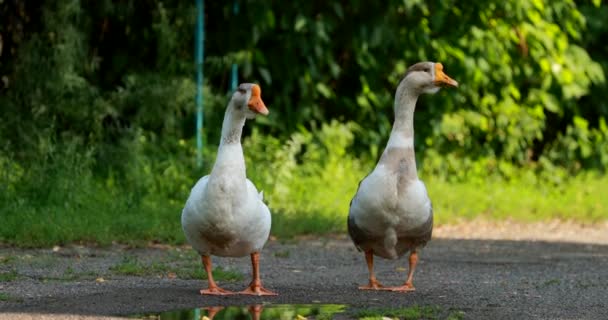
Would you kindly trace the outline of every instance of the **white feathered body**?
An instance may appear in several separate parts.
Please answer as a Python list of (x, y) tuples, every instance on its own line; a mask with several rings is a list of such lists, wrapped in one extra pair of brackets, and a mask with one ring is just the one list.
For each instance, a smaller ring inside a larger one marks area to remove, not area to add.
[[(432, 207), (424, 183), (417, 179), (408, 182), (404, 190), (399, 190), (399, 176), (379, 164), (374, 171), (361, 182), (359, 188), (352, 201), (349, 214), (349, 230), (357, 246), (364, 251), (373, 250), (374, 254), (389, 259), (396, 259), (417, 245), (421, 245), (420, 241), (429, 237), (432, 227)], [(353, 232), (358, 234), (353, 237)]]
[(241, 144), (234, 143), (220, 146), (216, 163), (210, 175), (205, 176), (199, 180), (193, 188), (182, 212), (181, 222), (183, 230), (188, 241), (199, 254), (229, 257), (241, 257), (261, 250), (268, 238), (271, 225), (271, 217), (269, 209), (263, 202), (263, 194), (259, 193), (254, 185), (245, 175), (245, 166)]

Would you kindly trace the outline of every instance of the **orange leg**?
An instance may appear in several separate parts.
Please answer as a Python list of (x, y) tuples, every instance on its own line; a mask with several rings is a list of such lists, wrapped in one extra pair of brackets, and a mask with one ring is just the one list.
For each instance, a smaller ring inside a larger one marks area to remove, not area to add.
[(261, 305), (250, 305), (248, 309), (252, 320), (260, 320), (261, 315), (263, 308), (263, 306)]
[(211, 307), (203, 308), (208, 311), (208, 319), (212, 320), (216, 316), (218, 312), (224, 309), (224, 307), (217, 306)]
[(212, 265), (210, 256), (202, 255), (202, 262), (206, 271), (208, 278), (208, 289), (201, 289), (199, 294), (206, 295), (230, 295), (236, 293), (221, 288), (217, 286), (217, 285), (213, 279), (212, 270)]
[(373, 271), (373, 252), (374, 251), (370, 250), (365, 252), (365, 255), (369, 273), (369, 284), (365, 286), (360, 286), (359, 289), (362, 290), (382, 290), (383, 286), (378, 282)]
[(415, 291), (415, 287), (414, 287), (412, 282), (413, 280), (413, 276), (418, 260), (418, 256), (416, 251), (412, 250), (409, 257), (409, 270), (407, 279), (405, 283), (401, 286), (388, 288), (388, 290), (398, 292), (402, 292)]
[(251, 254), (251, 259), (253, 271), (252, 274), (253, 279), (248, 288), (240, 292), (240, 294), (251, 295), (255, 295), (259, 296), (268, 295), (272, 296), (277, 295), (276, 293), (271, 291), (264, 288), (261, 281), (259, 271), (259, 252), (255, 252)]

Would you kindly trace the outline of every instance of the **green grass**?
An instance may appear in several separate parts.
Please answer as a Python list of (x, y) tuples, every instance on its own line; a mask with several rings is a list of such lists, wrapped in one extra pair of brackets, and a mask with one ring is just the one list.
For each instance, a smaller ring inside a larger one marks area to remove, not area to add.
[[(229, 281), (239, 281), (244, 279), (244, 275), (239, 272), (232, 270), (225, 269), (221, 267), (215, 267), (212, 271), (213, 276), (214, 280)], [(184, 267), (175, 269), (175, 272), (178, 278), (185, 279), (199, 279), (206, 280), (207, 276), (206, 272), (202, 269), (202, 265), (197, 268), (192, 268)]]
[(119, 263), (109, 268), (115, 274), (135, 276), (147, 276), (154, 275), (165, 274), (171, 271), (170, 267), (160, 262), (154, 262), (149, 264), (145, 264), (133, 257), (127, 256)]
[(19, 276), (17, 272), (13, 270), (6, 272), (0, 272), (0, 282), (7, 282), (12, 281), (18, 278)]
[(13, 255), (10, 255), (6, 256), (0, 256), (0, 264), (10, 264), (14, 262), (17, 258), (17, 257)]
[(157, 274), (159, 270), (156, 270), (141, 263), (137, 260), (133, 258), (124, 258), (123, 261), (109, 268), (114, 274), (136, 276), (141, 276)]
[[(179, 279), (207, 279), (207, 275), (198, 260), (188, 259), (188, 254), (182, 260), (175, 263), (170, 263), (166, 261), (158, 261), (147, 264), (134, 257), (129, 256), (125, 257), (122, 261), (109, 268), (112, 273), (117, 275), (142, 276), (167, 275), (171, 273), (175, 274)], [(237, 271), (225, 269), (221, 267), (215, 267), (212, 272), (215, 280), (228, 281), (238, 281), (244, 278), (243, 274)]]
[(431, 179), (425, 180), (436, 214), (436, 222), (442, 224), (476, 218), (481, 218), (494, 220), (509, 219), (522, 222), (529, 222), (553, 219), (572, 220), (584, 223), (594, 223), (608, 220), (608, 199), (601, 191), (604, 185), (608, 185), (608, 176), (582, 175), (557, 185), (540, 184), (522, 179), (515, 182), (498, 181), (491, 179), (482, 182), (472, 183), (453, 183)]
[(47, 159), (27, 168), (0, 155), (0, 199), (2, 211), (2, 223), (0, 227), (0, 243), (24, 247), (46, 247), (71, 243), (109, 245), (116, 241), (137, 246), (144, 245), (152, 241), (160, 241), (164, 243), (184, 243), (184, 238), (181, 228), (179, 216), (191, 185), (196, 180), (181, 172), (192, 172), (186, 168), (180, 168), (170, 160), (160, 162), (144, 157), (125, 161), (130, 171), (122, 176), (117, 173), (97, 174), (92, 156), (83, 150), (76, 150), (69, 146), (53, 146), (54, 153)]
[(465, 313), (462, 311), (451, 311), (447, 317), (446, 320), (460, 320), (464, 319), (464, 317)]
[[(608, 176), (598, 177), (589, 175), (573, 178), (560, 185), (527, 184), (523, 181), (511, 182), (492, 180), (474, 183), (448, 182), (437, 179), (423, 177), (433, 203), (436, 224), (446, 224), (477, 218), (492, 220), (508, 219), (519, 222), (530, 222), (554, 219), (571, 220), (583, 223), (593, 223), (608, 220), (608, 197), (604, 197), (600, 191), (608, 184)], [(9, 214), (0, 226), (0, 242), (23, 247), (35, 247), (76, 242), (86, 242), (109, 245), (112, 241), (137, 245), (144, 245), (152, 240), (168, 243), (184, 243), (179, 219), (181, 206), (176, 204), (164, 204), (157, 198), (156, 207), (148, 206), (131, 211), (115, 210), (111, 204), (102, 201), (93, 216), (89, 211), (52, 207), (25, 208), (20, 214)], [(272, 235), (283, 239), (304, 234), (344, 233), (346, 229), (346, 219), (350, 199), (358, 183), (354, 180), (348, 182), (352, 190), (340, 192), (339, 205), (310, 204), (297, 211), (295, 206), (289, 202), (292, 194), (280, 204), (277, 198), (268, 197), (273, 217)], [(325, 197), (326, 190), (318, 187), (300, 191), (308, 193), (299, 201), (312, 203), (315, 197)], [(118, 202), (125, 201), (121, 195), (112, 195)], [(12, 258), (4, 256), (0, 262), (6, 263)], [(266, 194), (271, 194), (273, 190), (266, 190)], [(335, 197), (331, 191), (327, 197)], [(107, 203), (107, 208), (101, 208)], [(47, 215), (46, 211), (54, 213)], [(325, 205), (326, 211), (321, 210)]]
[[(71, 243), (109, 245), (116, 242), (139, 246), (154, 242), (181, 244), (185, 242), (180, 221), (181, 210), (192, 186), (199, 177), (207, 173), (213, 162), (213, 153), (206, 158), (207, 168), (193, 170), (181, 159), (168, 157), (162, 160), (140, 155), (125, 165), (128, 170), (122, 175), (116, 173), (96, 174), (91, 158), (76, 152), (53, 154), (53, 160), (28, 170), (7, 158), (0, 158), (0, 178), (7, 177), (8, 184), (0, 184), (0, 206), (3, 210), (0, 228), (0, 243), (22, 247), (46, 247)], [(348, 126), (330, 123), (313, 132), (297, 132), (288, 142), (271, 137), (263, 137), (254, 131), (244, 144), (247, 163), (263, 163), (267, 165), (248, 170), (248, 176), (264, 194), (272, 215), (272, 235), (284, 239), (305, 234), (346, 233), (346, 220), (350, 201), (359, 183), (372, 169), (375, 161), (357, 157), (348, 149), (355, 137)], [(608, 176), (588, 173), (569, 178), (541, 179), (530, 170), (513, 171), (509, 180), (475, 173), (461, 182), (442, 179), (420, 172), (421, 179), (425, 182), (434, 207), (436, 225), (478, 218), (494, 220), (508, 219), (520, 222), (528, 222), (555, 219), (592, 223), (608, 220), (608, 198), (601, 192), (608, 183)], [(144, 266), (131, 266), (126, 262), (121, 272), (139, 273)], [(150, 265), (144, 269), (161, 273), (163, 266)], [(201, 271), (181, 272), (193, 277)]]
[[(42, 255), (31, 255), (27, 254), (22, 256), (18, 256), (12, 255), (0, 257), (0, 264), (9, 265), (11, 266), (12, 270), (7, 272), (0, 272), (0, 282), (12, 281), (20, 277), (16, 271), (23, 265), (27, 265), (31, 267), (42, 269), (51, 269), (54, 265), (58, 263), (58, 259), (51, 255), (46, 254)], [(91, 279), (95, 277), (96, 273), (88, 271), (84, 272), (76, 272), (72, 266), (68, 266), (61, 275), (51, 275), (47, 274), (39, 278), (42, 281), (70, 281), (82, 279)]]
[(536, 287), (537, 289), (544, 288), (552, 286), (558, 286), (561, 282), (561, 280), (559, 279), (549, 279), (551, 280), (546, 280), (546, 281), (540, 284), (536, 285)]
[[(534, 179), (527, 180), (522, 178), (512, 182), (495, 179), (474, 179), (470, 182), (448, 182), (440, 179), (423, 177), (433, 204), (436, 224), (446, 224), (475, 219), (501, 220), (508, 219), (520, 222), (530, 222), (552, 220), (571, 220), (583, 223), (594, 223), (608, 220), (608, 197), (603, 196), (601, 191), (608, 182), (608, 176), (597, 176), (589, 174), (575, 177), (560, 184), (540, 183)], [(301, 234), (321, 234), (331, 232), (345, 232), (348, 206), (357, 184), (353, 183), (354, 189), (341, 196), (342, 206), (317, 214), (302, 212), (294, 212), (288, 213), (278, 212), (273, 215), (272, 234), (283, 238)], [(306, 197), (312, 199), (316, 197), (324, 198), (326, 190), (320, 187), (311, 189)], [(329, 197), (334, 196), (330, 190)]]
[(8, 301), (12, 299), (12, 298), (9, 294), (0, 292), (0, 301)]

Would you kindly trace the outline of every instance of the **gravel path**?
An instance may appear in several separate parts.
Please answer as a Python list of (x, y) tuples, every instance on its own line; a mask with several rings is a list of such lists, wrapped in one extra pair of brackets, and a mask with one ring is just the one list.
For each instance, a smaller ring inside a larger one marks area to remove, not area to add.
[(537, 222), (525, 223), (510, 221), (491, 221), (480, 219), (469, 221), (465, 221), (437, 227), (434, 231), (434, 236), (441, 238), (466, 239), (495, 240), (516, 240), (539, 241), (603, 244), (608, 245), (608, 221), (592, 224), (583, 224), (571, 221), (563, 221), (557, 220)]
[[(423, 250), (415, 278), (416, 291), (411, 293), (363, 292), (355, 288), (367, 281), (367, 272), (362, 253), (357, 252), (347, 238), (306, 239), (290, 242), (270, 241), (263, 253), (261, 263), (262, 279), (267, 287), (280, 293), (279, 297), (201, 297), (197, 292), (206, 282), (194, 279), (182, 279), (180, 274), (159, 266), (158, 260), (168, 265), (173, 261), (196, 265), (197, 261), (190, 249), (159, 246), (142, 249), (131, 249), (119, 246), (103, 249), (73, 246), (66, 248), (23, 250), (8, 248), (0, 249), (0, 319), (28, 319), (41, 314), (71, 315), (72, 319), (88, 316), (121, 316), (207, 306), (220, 306), (262, 304), (297, 304), (326, 303), (347, 304), (351, 310), (382, 307), (432, 306), (442, 310), (436, 317), (441, 318), (455, 311), (466, 319), (608, 319), (608, 245), (533, 241), (435, 239)], [(377, 259), (376, 275), (384, 285), (399, 285), (406, 278), (407, 258), (395, 261)], [(220, 285), (231, 290), (241, 290), (249, 281), (250, 273), (249, 258), (230, 259), (214, 258), (214, 265), (244, 274), (244, 278), (236, 281), (221, 281)], [(116, 265), (128, 265), (134, 261), (157, 271), (140, 276), (129, 276), (117, 271)]]

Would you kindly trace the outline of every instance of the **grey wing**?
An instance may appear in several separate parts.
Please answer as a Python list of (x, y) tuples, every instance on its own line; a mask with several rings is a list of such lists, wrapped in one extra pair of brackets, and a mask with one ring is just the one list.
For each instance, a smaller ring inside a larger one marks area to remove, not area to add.
[(367, 238), (365, 232), (357, 226), (355, 222), (353, 217), (349, 215), (347, 223), (348, 225), (348, 232), (350, 237), (355, 245), (360, 252), (361, 250), (360, 246)]
[(434, 217), (434, 213), (433, 208), (431, 203), (430, 212), (430, 216), (427, 227), (428, 227), (427, 231), (422, 238), (422, 239), (424, 242), (423, 246), (424, 244), (425, 246), (427, 242), (431, 240), (432, 236), (433, 227)]
[(400, 237), (399, 242), (403, 242), (408, 244), (408, 246), (414, 248), (419, 247), (423, 247), (430, 241), (432, 237), (433, 225), (433, 210), (431, 205), (430, 215), (427, 221), (420, 227), (410, 231), (411, 235)]
[[(356, 224), (353, 217), (349, 214), (347, 220), (348, 233), (353, 242), (359, 251), (361, 251), (360, 245), (369, 240), (369, 235), (363, 230), (358, 226)], [(356, 192), (349, 205), (349, 212), (352, 210), (353, 201), (354, 201), (357, 194)], [(369, 174), (360, 181), (358, 186), (357, 191), (358, 192), (361, 186), (361, 184), (369, 175)]]

